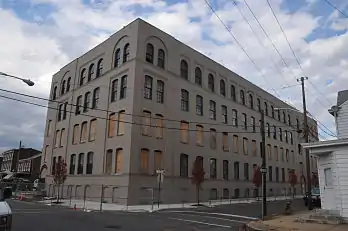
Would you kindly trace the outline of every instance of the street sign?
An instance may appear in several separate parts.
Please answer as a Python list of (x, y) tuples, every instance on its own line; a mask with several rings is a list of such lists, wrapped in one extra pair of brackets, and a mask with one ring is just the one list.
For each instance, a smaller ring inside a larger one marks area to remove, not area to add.
[(267, 168), (262, 168), (260, 169), (261, 173), (267, 173)]
[(157, 171), (156, 169), (157, 177), (157, 182), (159, 183), (163, 183), (164, 178), (165, 170), (158, 169)]

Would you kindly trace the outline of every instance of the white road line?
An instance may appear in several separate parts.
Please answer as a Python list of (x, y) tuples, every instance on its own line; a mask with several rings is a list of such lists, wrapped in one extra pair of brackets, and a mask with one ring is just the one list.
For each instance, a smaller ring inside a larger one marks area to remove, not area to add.
[(222, 218), (211, 216), (200, 215), (190, 214), (184, 214), (187, 216), (194, 216), (198, 217), (197, 216), (199, 217), (208, 218), (220, 220), (239, 223), (245, 224), (248, 223), (248, 222), (236, 220), (230, 219)]
[(232, 214), (218, 213), (203, 212), (195, 211), (168, 211), (166, 212), (182, 213), (189, 213), (206, 214), (215, 215), (231, 217), (240, 218), (250, 220), (259, 220), (259, 218), (244, 216)]
[(205, 224), (203, 225), (213, 226), (227, 228), (232, 228), (231, 226), (223, 225), (216, 224), (203, 222), (192, 220), (183, 219), (177, 218), (169, 217), (169, 219), (183, 221), (192, 223)]

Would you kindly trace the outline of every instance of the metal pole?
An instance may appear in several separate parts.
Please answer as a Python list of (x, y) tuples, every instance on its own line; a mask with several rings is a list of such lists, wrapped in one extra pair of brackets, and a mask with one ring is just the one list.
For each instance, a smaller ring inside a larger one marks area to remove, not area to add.
[(104, 198), (104, 185), (102, 185), (101, 193), (100, 204), (100, 212), (102, 212), (102, 206)]
[[(302, 77), (299, 79), (296, 80), (301, 82), (302, 92), (303, 106), (304, 126), (304, 134), (305, 142), (308, 143), (309, 143), (309, 132), (307, 116), (306, 101), (305, 91), (304, 84), (304, 80), (306, 80), (309, 78), (307, 77)], [(313, 209), (312, 204), (311, 185), (310, 166), (310, 162), (309, 149), (305, 149), (306, 161), (306, 167), (307, 183), (308, 203), (308, 210), (312, 210)]]
[[(15, 161), (15, 171), (16, 175), (17, 175), (19, 166), (19, 158), (21, 151), (22, 146), (22, 142), (20, 139), (19, 146), (17, 154)], [(15, 180), (16, 179), (15, 183), (16, 183), (15, 197), (17, 197), (17, 193), (19, 185), (18, 186), (19, 181), (18, 183), (18, 177), (16, 176)]]
[(261, 119), (260, 130), (262, 141), (261, 151), (262, 163), (262, 219), (264, 219), (267, 215), (267, 194), (266, 175), (266, 169), (267, 171), (266, 164), (266, 146), (265, 129), (264, 125), (265, 121), (264, 110), (261, 110)]
[(161, 192), (160, 194), (161, 190), (161, 182), (162, 178), (161, 180), (162, 176), (162, 173), (159, 174), (158, 187), (158, 199), (157, 204), (159, 209), (160, 202)]

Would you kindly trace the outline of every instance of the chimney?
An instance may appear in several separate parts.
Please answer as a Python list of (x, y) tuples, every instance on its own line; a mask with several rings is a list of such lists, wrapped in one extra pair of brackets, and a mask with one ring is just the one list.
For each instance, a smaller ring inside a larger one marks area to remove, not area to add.
[(347, 138), (348, 140), (348, 90), (346, 90), (338, 92), (337, 101), (337, 105), (332, 106), (328, 111), (329, 111), (329, 113), (335, 117), (336, 128), (338, 139), (342, 139)]

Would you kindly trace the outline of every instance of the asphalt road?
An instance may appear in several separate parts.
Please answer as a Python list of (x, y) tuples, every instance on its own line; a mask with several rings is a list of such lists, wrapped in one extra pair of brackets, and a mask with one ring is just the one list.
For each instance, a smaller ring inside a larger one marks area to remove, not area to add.
[[(257, 203), (251, 204), (243, 204), (225, 205), (212, 208), (187, 209), (177, 210), (165, 210), (151, 213), (145, 212), (105, 212), (101, 213), (97, 212), (91, 212), (75, 211), (71, 209), (53, 206), (53, 207), (30, 202), (16, 201), (8, 201), (13, 211), (13, 231), (37, 231), (41, 230), (62, 231), (77, 231), (81, 230), (86, 231), (110, 231), (114, 230), (125, 231), (176, 231), (213, 230), (232, 230), (237, 231), (239, 227), (255, 218), (259, 217), (259, 212), (261, 208), (261, 204)], [(283, 212), (285, 205), (285, 201), (279, 202), (270, 202), (268, 206), (270, 212)], [(294, 203), (295, 210), (300, 210), (304, 209), (303, 203), (299, 200)]]

